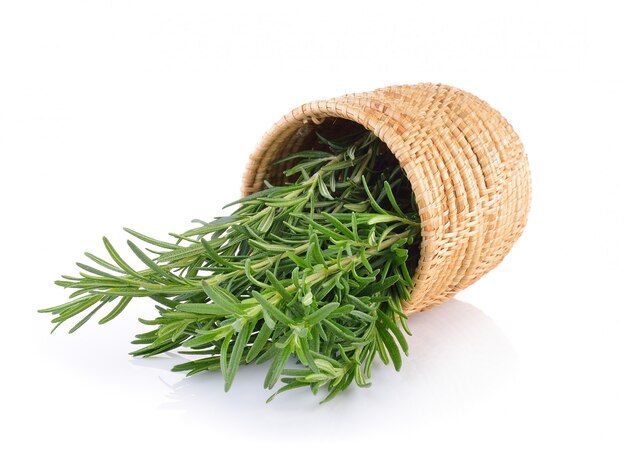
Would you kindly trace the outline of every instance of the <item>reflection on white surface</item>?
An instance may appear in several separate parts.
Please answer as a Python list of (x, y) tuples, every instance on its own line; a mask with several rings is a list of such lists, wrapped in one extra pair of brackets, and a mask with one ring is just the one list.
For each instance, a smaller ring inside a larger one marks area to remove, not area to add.
[[(430, 311), (414, 315), (408, 321), (413, 334), (409, 337), (410, 355), (404, 359), (403, 368), (399, 373), (379, 363), (373, 367), (373, 385), (367, 389), (353, 387), (325, 406), (318, 406), (321, 396), (314, 397), (308, 389), (284, 393), (267, 406), (264, 401), (272, 392), (261, 389), (267, 366), (245, 366), (240, 369), (230, 393), (224, 393), (221, 375), (213, 373), (199, 374), (180, 380), (177, 375), (164, 375), (160, 379), (171, 388), (170, 400), (160, 405), (162, 409), (178, 411), (194, 418), (212, 418), (217, 411), (234, 419), (261, 421), (257, 415), (301, 413), (307, 412), (317, 416), (316, 421), (324, 421), (324, 417), (315, 413), (332, 410), (343, 412), (351, 418), (370, 412), (366, 407), (375, 403), (380, 414), (393, 414), (395, 405), (411, 403), (415, 421), (425, 421), (441, 414), (449, 415), (451, 410), (460, 414), (471, 411), (474, 405), (484, 402), (511, 378), (517, 365), (517, 356), (507, 338), (493, 321), (474, 306), (454, 299)], [(172, 354), (169, 358), (133, 360), (133, 364), (167, 369), (185, 359)], [(340, 417), (334, 416), (334, 422), (342, 423)]]

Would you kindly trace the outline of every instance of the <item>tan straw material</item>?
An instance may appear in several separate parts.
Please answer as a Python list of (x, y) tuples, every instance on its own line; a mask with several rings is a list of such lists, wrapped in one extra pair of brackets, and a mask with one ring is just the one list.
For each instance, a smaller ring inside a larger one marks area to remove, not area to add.
[(243, 180), (243, 195), (250, 194), (262, 188), (265, 179), (275, 184), (284, 180), (282, 173), (288, 163), (272, 166), (274, 161), (290, 153), (315, 147), (315, 129), (332, 136), (362, 126), (376, 134), (396, 156), (411, 183), (417, 202), (422, 223), (420, 256), (414, 277), (415, 286), (405, 308), (408, 313), (424, 310), (441, 303), (477, 280), (501, 261), (521, 234), (527, 220), (531, 194), (528, 162), (519, 138), (511, 126), (499, 113), (477, 97), (459, 89), (439, 84), (419, 84), (395, 86), (305, 104), (289, 112), (267, 132), (250, 158)]

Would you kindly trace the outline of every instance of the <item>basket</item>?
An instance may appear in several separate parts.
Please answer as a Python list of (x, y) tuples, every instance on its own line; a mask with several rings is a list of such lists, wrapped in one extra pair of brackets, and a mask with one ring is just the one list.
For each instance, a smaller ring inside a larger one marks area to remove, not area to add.
[(376, 134), (388, 147), (398, 160), (410, 182), (415, 195), (422, 223), (419, 261), (413, 277), (414, 286), (410, 299), (403, 306), (407, 313), (422, 311), (442, 303), (498, 265), (520, 236), (527, 221), (531, 195), (530, 177), (527, 158), (519, 138), (511, 126), (499, 113), (477, 97), (457, 88), (439, 84), (418, 84), (393, 86), (304, 104), (284, 116), (265, 134), (250, 158), (244, 174), (242, 192), (247, 195), (260, 190), (265, 179), (274, 184), (284, 181), (283, 171), (290, 162), (278, 166), (271, 163), (293, 152), (314, 148), (317, 129), (326, 136), (340, 135), (353, 128), (365, 128)]

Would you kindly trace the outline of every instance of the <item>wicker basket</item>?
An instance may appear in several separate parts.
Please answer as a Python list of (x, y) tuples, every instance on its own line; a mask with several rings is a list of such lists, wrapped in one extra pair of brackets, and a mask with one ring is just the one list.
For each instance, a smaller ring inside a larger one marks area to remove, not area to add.
[(245, 196), (262, 188), (264, 179), (280, 184), (285, 166), (271, 164), (289, 153), (314, 147), (316, 137), (313, 131), (317, 128), (327, 136), (344, 133), (351, 128), (364, 127), (375, 133), (396, 156), (409, 179), (416, 197), (422, 224), (422, 237), (419, 260), (414, 277), (415, 286), (405, 308), (408, 313), (424, 310), (441, 303), (477, 280), (501, 261), (521, 234), (527, 220), (531, 194), (528, 163), (522, 144), (513, 129), (499, 113), (477, 97), (459, 89), (439, 84), (420, 84), (395, 86), (305, 104), (289, 112), (267, 132), (250, 158), (244, 177), (242, 191)]

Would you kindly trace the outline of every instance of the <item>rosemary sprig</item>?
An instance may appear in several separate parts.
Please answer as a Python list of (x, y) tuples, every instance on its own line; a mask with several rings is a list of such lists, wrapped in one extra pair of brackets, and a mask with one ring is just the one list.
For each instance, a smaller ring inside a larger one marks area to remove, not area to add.
[[(131, 354), (146, 357), (183, 347), (180, 353), (201, 356), (172, 369), (190, 374), (220, 369), (225, 380), (225, 391), (231, 387), (239, 365), (271, 361), (264, 386), (272, 389), (279, 380), (284, 383), (275, 394), (305, 386), (315, 392), (327, 386), (326, 402), (355, 382), (360, 387), (368, 386), (375, 355), (400, 370), (402, 353), (409, 353), (404, 333), (409, 333), (401, 303), (410, 297), (412, 271), (417, 260), (420, 221), (408, 181), (384, 144), (374, 134), (365, 131), (332, 141), (318, 134), (320, 149), (300, 152), (288, 157), (295, 164), (284, 173), (298, 180), (278, 187), (266, 183), (266, 189), (235, 202), (239, 207), (230, 215), (216, 219), (174, 236), (175, 242), (157, 240), (126, 228), (130, 235), (151, 247), (144, 251), (131, 240), (126, 243), (146, 268), (138, 269), (124, 260), (106, 238), (102, 239), (111, 261), (86, 253), (92, 264), (79, 263), (79, 277), (63, 276), (56, 284), (74, 290), (65, 304), (39, 311), (54, 314), (55, 327), (88, 311), (70, 330), (70, 334), (83, 325), (104, 305), (114, 306), (98, 323), (103, 324), (118, 316), (134, 298), (143, 297), (154, 299), (158, 315), (153, 319), (139, 321), (154, 328), (137, 336), (133, 343), (142, 346)], [(290, 356), (295, 356), (300, 364), (297, 368), (286, 368)]]

